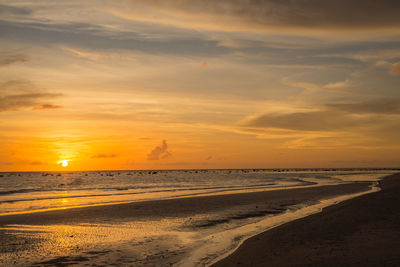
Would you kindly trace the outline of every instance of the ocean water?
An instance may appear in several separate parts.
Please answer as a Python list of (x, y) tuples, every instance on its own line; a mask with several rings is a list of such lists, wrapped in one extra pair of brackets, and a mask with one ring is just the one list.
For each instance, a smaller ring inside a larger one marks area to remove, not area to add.
[(22, 212), (29, 212), (48, 209), (66, 208), (89, 205), (161, 199), (180, 197), (187, 197), (208, 194), (218, 194), (245, 191), (270, 190), (284, 188), (311, 186), (329, 184), (338, 184), (346, 181), (375, 179), (390, 172), (390, 170), (351, 170), (323, 171), (319, 170), (311, 171), (277, 170), (162, 170), (160, 171), (110, 171), (88, 172), (46, 172), (0, 173), (0, 215)]
[[(287, 221), (316, 212), (321, 208), (337, 201), (356, 196), (355, 194), (317, 202), (281, 203), (275, 206), (256, 207), (273, 212), (255, 213), (246, 206), (216, 214), (212, 211), (195, 212), (190, 218), (175, 216), (156, 217), (151, 216), (119, 221), (46, 225), (31, 225), (28, 221), (22, 225), (6, 225), (0, 228), (0, 233), (6, 234), (10, 244), (24, 243), (23, 249), (12, 249), (6, 241), (0, 251), (0, 263), (24, 266), (27, 262), (31, 265), (72, 264), (82, 266), (88, 263), (101, 265), (166, 266), (170, 264), (180, 266), (201, 266), (209, 264), (231, 251), (250, 236)], [(94, 205), (105, 205), (128, 202), (139, 202), (168, 199), (282, 189), (315, 187), (363, 181), (375, 181), (396, 171), (386, 169), (376, 170), (366, 169), (352, 170), (348, 169), (310, 170), (260, 170), (193, 170), (117, 171), (43, 173), (0, 173), (0, 216)], [(371, 190), (379, 190), (375, 187)]]

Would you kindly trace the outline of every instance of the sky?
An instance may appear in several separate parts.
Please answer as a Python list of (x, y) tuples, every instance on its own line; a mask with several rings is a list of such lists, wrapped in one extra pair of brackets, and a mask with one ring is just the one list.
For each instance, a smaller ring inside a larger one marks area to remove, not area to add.
[(86, 0), (0, 0), (0, 171), (30, 171), (225, 168), (304, 168), (327, 167), (400, 167), (400, 1), (352, 0), (218, 0)]

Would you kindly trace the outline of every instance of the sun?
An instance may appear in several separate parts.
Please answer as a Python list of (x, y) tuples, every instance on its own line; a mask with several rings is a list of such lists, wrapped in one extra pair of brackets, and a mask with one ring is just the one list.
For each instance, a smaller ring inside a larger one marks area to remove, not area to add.
[(68, 165), (68, 160), (63, 160), (59, 161), (59, 165), (60, 163), (62, 167), (67, 167)]

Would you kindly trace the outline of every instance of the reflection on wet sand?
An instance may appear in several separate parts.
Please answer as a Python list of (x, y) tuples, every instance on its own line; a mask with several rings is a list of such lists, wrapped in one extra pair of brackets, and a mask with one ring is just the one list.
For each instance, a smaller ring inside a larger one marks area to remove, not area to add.
[(300, 216), (304, 216), (301, 208), (316, 204), (320, 198), (333, 198), (341, 194), (349, 194), (367, 191), (369, 183), (357, 183), (276, 191), (271, 191), (183, 198), (112, 205), (94, 206), (9, 216), (0, 216), (1, 265), (41, 265), (74, 264), (82, 265), (86, 263), (102, 265), (119, 264), (145, 265), (149, 264), (156, 265), (181, 264), (192, 267), (195, 263), (209, 264), (219, 256), (229, 252), (245, 238), (285, 220), (291, 220), (300, 210)]
[[(183, 247), (187, 248), (188, 241), (191, 233), (179, 232), (173, 230), (182, 224), (181, 220), (173, 219), (167, 219), (158, 221), (139, 221), (128, 224), (90, 224), (68, 225), (49, 225), (43, 226), (21, 225), (10, 225), (0, 230), (15, 234), (17, 240), (24, 242), (23, 240), (35, 240), (36, 245), (24, 248), (17, 253), (13, 252), (3, 253), (2, 258), (3, 263), (10, 263), (16, 265), (22, 265), (30, 261), (34, 264), (76, 263), (83, 261), (89, 261), (94, 264), (111, 264), (117, 261), (134, 262), (146, 262), (149, 258), (153, 258), (158, 255), (162, 255), (163, 261), (171, 257), (171, 263), (180, 260), (176, 257), (180, 255)], [(10, 251), (11, 247), (14, 244), (9, 244)], [(32, 254), (36, 255), (32, 258)]]

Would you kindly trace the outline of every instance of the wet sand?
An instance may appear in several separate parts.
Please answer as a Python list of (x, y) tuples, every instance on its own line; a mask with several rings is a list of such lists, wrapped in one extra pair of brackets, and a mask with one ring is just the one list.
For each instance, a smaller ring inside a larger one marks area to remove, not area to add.
[[(80, 245), (69, 253), (60, 247), (60, 254), (51, 253), (54, 247), (41, 246), (42, 243), (51, 244), (57, 240), (42, 240), (42, 235), (37, 236), (33, 233), (28, 237), (17, 230), (7, 230), (8, 225), (27, 225), (44, 227), (58, 225), (62, 226), (88, 224), (105, 224), (118, 226), (126, 222), (130, 223), (135, 222), (158, 221), (164, 219), (183, 218), (188, 223), (181, 226), (193, 231), (197, 229), (209, 229), (225, 223), (240, 222), (248, 219), (281, 213), (294, 205), (314, 203), (323, 198), (330, 198), (339, 195), (365, 191), (369, 189), (370, 182), (355, 183), (306, 188), (246, 193), (183, 198), (132, 203), (77, 208), (24, 214), (0, 216), (0, 241), (0, 265), (16, 262), (26, 262), (22, 255), (31, 255), (26, 260), (39, 265), (51, 265), (77, 263), (95, 263), (99, 257), (96, 247), (86, 248)], [(100, 253), (117, 254), (115, 262), (108, 261), (107, 264), (118, 264), (123, 257), (127, 258), (122, 264), (131, 264), (138, 262), (130, 252), (123, 252), (113, 253), (113, 246), (103, 247)], [(64, 240), (70, 242), (70, 247), (80, 243), (78, 235), (72, 232)], [(169, 262), (176, 263), (185, 256), (184, 252), (178, 257), (173, 255)], [(166, 263), (168, 255), (162, 254), (157, 264)], [(201, 220), (191, 220), (200, 214), (206, 214)], [(2, 258), (2, 253), (7, 253), (7, 259)], [(39, 250), (41, 256), (36, 256)], [(153, 264), (146, 261), (146, 264)], [(47, 253), (45, 249), (50, 249)]]
[(217, 267), (222, 266), (400, 266), (400, 174), (395, 174), (384, 179), (380, 184), (382, 190), (378, 192), (361, 196), (326, 208), (321, 212), (283, 225), (248, 239), (231, 255), (213, 265)]

